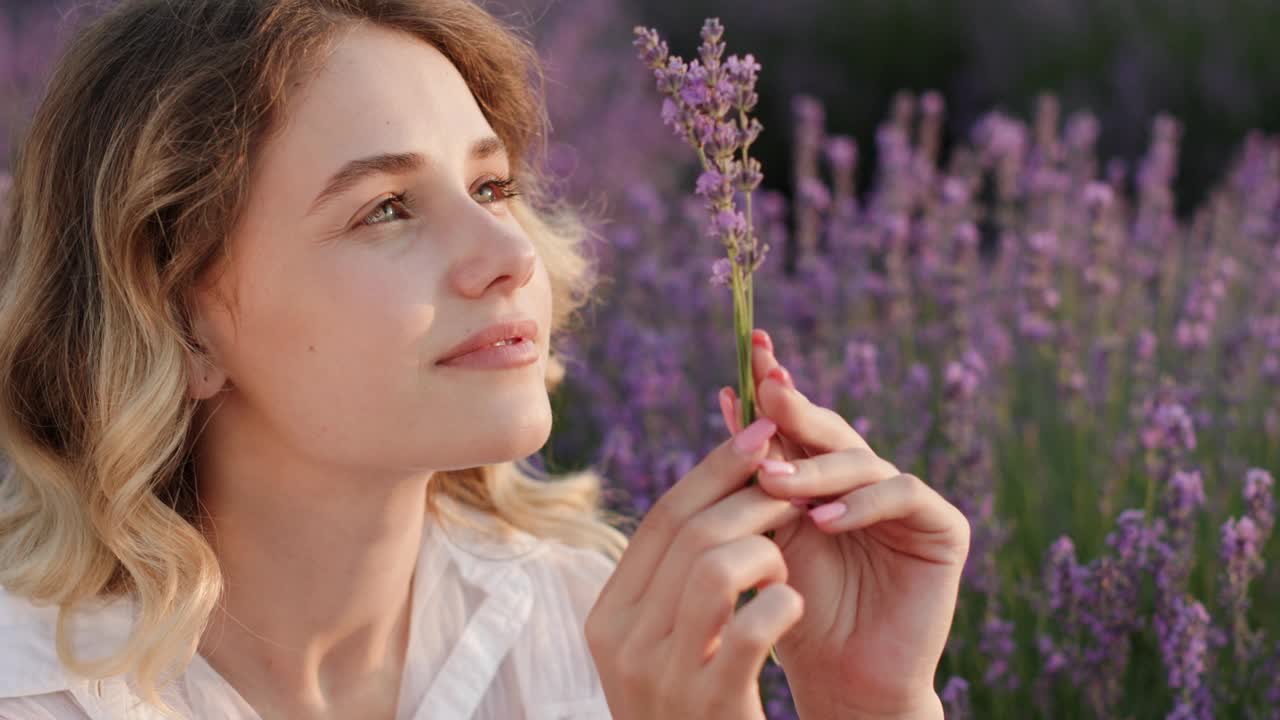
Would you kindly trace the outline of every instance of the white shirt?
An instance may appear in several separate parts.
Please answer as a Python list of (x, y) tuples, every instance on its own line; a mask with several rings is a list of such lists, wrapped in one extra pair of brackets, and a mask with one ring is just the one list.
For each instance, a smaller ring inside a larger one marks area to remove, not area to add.
[[(410, 633), (396, 720), (610, 720), (610, 713), (584, 635), (585, 619), (616, 563), (604, 554), (519, 532), (513, 540), (499, 541), (453, 523), (445, 527), (428, 516), (413, 581)], [(143, 704), (123, 677), (92, 681), (71, 675), (58, 663), (54, 641), (57, 607), (35, 605), (0, 588), (0, 720), (164, 720), (161, 713)], [(197, 653), (175, 684), (162, 689), (163, 698), (190, 719), (261, 720), (259, 714)], [(80, 656), (96, 660), (123, 642), (132, 624), (132, 604), (119, 599), (106, 608), (81, 611), (72, 623)], [(444, 502), (481, 521), (491, 521), (487, 515), (445, 498)]]

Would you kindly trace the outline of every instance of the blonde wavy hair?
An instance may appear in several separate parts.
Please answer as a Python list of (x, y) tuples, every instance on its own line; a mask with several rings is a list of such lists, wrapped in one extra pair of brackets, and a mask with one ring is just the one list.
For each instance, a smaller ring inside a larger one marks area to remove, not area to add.
[[(345, 23), (368, 22), (408, 32), (439, 49), (461, 72), (495, 132), (504, 140), (525, 195), (509, 207), (540, 250), (553, 286), (552, 349), (545, 383), (550, 393), (565, 375), (556, 342), (591, 296), (597, 277), (584, 249), (591, 232), (577, 209), (551, 199), (535, 162), (546, 149), (548, 121), (541, 64), (531, 41), (470, 0), (126, 0), (106, 9), (78, 29), (56, 67), (18, 148), (5, 218), (0, 224), (0, 448), (9, 460), (0, 488), (0, 585), (39, 604), (58, 604), (57, 650), (60, 661), (76, 675), (97, 679), (131, 672), (146, 701), (171, 714), (157, 690), (191, 660), (223, 588), (216, 556), (199, 528), (191, 459), (198, 402), (187, 397), (187, 353), (200, 353), (191, 330), (192, 287), (224, 255), (224, 238), (245, 208), (253, 159), (280, 117), (291, 84), (314, 69)], [(600, 551), (616, 562), (628, 539), (615, 525), (631, 521), (604, 509), (602, 481), (594, 469), (550, 477), (523, 460), (436, 474), (429, 486), (426, 514), (469, 525), (441, 496), (488, 514), (500, 536), (514, 529)], [(77, 658), (69, 633), (72, 612), (86, 603), (125, 598), (134, 601), (139, 621), (121, 651), (95, 662)]]

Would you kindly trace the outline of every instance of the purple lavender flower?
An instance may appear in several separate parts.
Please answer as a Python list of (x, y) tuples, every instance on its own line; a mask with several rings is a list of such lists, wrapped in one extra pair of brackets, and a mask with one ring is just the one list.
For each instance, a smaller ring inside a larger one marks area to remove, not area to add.
[(881, 388), (880, 377), (877, 365), (877, 349), (872, 342), (850, 341), (845, 348), (844, 368), (851, 397), (857, 400), (862, 400), (879, 392)]
[(1030, 233), (1026, 240), (1025, 268), (1019, 280), (1022, 295), (1019, 312), (1018, 327), (1024, 337), (1037, 342), (1049, 341), (1058, 334), (1057, 324), (1055, 320), (1060, 302), (1060, 296), (1054, 281), (1056, 258), (1058, 251), (1058, 236), (1048, 230)]
[(1156, 614), (1155, 627), (1163, 660), (1167, 671), (1169, 687), (1175, 691), (1175, 706), (1167, 718), (1188, 718), (1212, 720), (1212, 702), (1205, 679), (1209, 646), (1208, 640), (1210, 617), (1203, 604), (1180, 595), (1173, 598), (1165, 612)]
[(1251, 468), (1246, 474), (1243, 493), (1247, 514), (1258, 529), (1260, 535), (1265, 537), (1270, 535), (1275, 524), (1275, 509), (1274, 480), (1271, 474), (1262, 468)]
[(1059, 649), (1049, 635), (1041, 634), (1037, 639), (1037, 648), (1044, 661), (1042, 670), (1045, 675), (1056, 676), (1068, 667), (1069, 661), (1066, 654)]
[(1223, 565), (1222, 592), (1222, 605), (1231, 615), (1231, 625), (1237, 663), (1243, 666), (1250, 662), (1257, 650), (1257, 642), (1261, 639), (1250, 632), (1246, 615), (1249, 604), (1248, 591), (1249, 585), (1265, 568), (1261, 554), (1261, 546), (1265, 538), (1251, 518), (1246, 516), (1241, 518), (1230, 518), (1222, 525), (1220, 555)]
[(968, 184), (960, 178), (954, 177), (948, 177), (943, 181), (942, 188), (942, 196), (944, 201), (949, 204), (956, 205), (962, 205), (968, 202), (972, 196), (972, 191)]
[(1114, 192), (1110, 186), (1102, 182), (1092, 181), (1085, 186), (1083, 193), (1083, 199), (1087, 207), (1097, 210), (1104, 210), (1110, 207), (1114, 201)]
[(1143, 445), (1149, 449), (1168, 448), (1186, 451), (1196, 448), (1196, 438), (1191, 417), (1180, 404), (1171, 402), (1152, 405), (1149, 415), (1151, 424), (1143, 430)]
[[(708, 231), (708, 235), (713, 238), (717, 238), (726, 236), (737, 237), (746, 233), (747, 221), (741, 212), (729, 209), (721, 209), (712, 216)], [(740, 257), (735, 254), (734, 259)]]
[(794, 700), (783, 669), (774, 662), (767, 662), (761, 674), (760, 683), (766, 697), (765, 704), (766, 717), (770, 720), (797, 720), (798, 715), (794, 704)]
[(696, 194), (706, 199), (709, 203), (720, 204), (732, 198), (733, 192), (733, 186), (732, 177), (724, 174), (715, 168), (711, 168), (704, 171), (698, 178), (696, 182)]
[(1137, 350), (1139, 359), (1145, 361), (1149, 361), (1154, 358), (1158, 342), (1157, 337), (1151, 330), (1144, 328), (1139, 331), (1138, 337)]
[(1165, 513), (1171, 528), (1182, 527), (1188, 524), (1193, 513), (1204, 505), (1206, 498), (1203, 487), (1203, 481), (1199, 471), (1189, 471), (1177, 470), (1170, 480), (1167, 495), (1167, 504)]
[(1137, 433), (1142, 447), (1147, 452), (1147, 469), (1153, 481), (1163, 481), (1171, 477), (1172, 472), (1182, 464), (1187, 456), (1197, 445), (1194, 419), (1185, 406), (1175, 395), (1175, 388), (1167, 383), (1143, 400), (1139, 413), (1141, 425)]
[(800, 180), (799, 192), (803, 201), (818, 211), (826, 210), (831, 204), (831, 195), (826, 186), (815, 178), (805, 177)]
[[(855, 174), (858, 155), (858, 145), (852, 137), (844, 135), (827, 136), (823, 146), (823, 151), (832, 170), (833, 184), (832, 215), (830, 225), (827, 230), (827, 236), (840, 237), (842, 245), (848, 244), (854, 224), (857, 207), (857, 201), (855, 197)], [(831, 252), (830, 246), (826, 251)]]
[(1014, 630), (1014, 622), (1002, 619), (993, 614), (988, 616), (983, 626), (979, 642), (979, 649), (987, 660), (987, 668), (984, 675), (984, 682), (991, 688), (1007, 691), (1015, 689), (1020, 685), (1019, 678), (1010, 665), (1015, 648), (1013, 636)]
[(1095, 115), (1086, 112), (1074, 114), (1068, 119), (1066, 131), (1066, 140), (1069, 147), (1079, 152), (1086, 152), (1091, 151), (1100, 133), (1100, 125)]
[(720, 258), (713, 264), (710, 282), (715, 285), (725, 287), (731, 287), (731, 280), (732, 262), (727, 258)]
[(1263, 649), (1264, 633), (1250, 627), (1247, 614), (1250, 604), (1249, 587), (1265, 570), (1262, 548), (1268, 540), (1274, 524), (1274, 501), (1271, 475), (1260, 469), (1254, 468), (1247, 471), (1244, 486), (1245, 512), (1244, 516), (1228, 518), (1221, 526), (1219, 556), (1222, 563), (1219, 599), (1229, 625), (1231, 642), (1236, 663), (1236, 683), (1238, 687), (1248, 686), (1250, 680), (1249, 670), (1260, 658)]
[(974, 350), (970, 349), (958, 360), (954, 360), (948, 363), (944, 372), (945, 393), (949, 396), (969, 398), (974, 396), (987, 370), (986, 364), (980, 355)]
[(857, 146), (855, 140), (851, 137), (842, 135), (828, 137), (823, 149), (829, 162), (837, 173), (844, 171), (852, 171), (857, 157)]
[(1234, 259), (1230, 257), (1212, 258), (1207, 264), (1206, 268), (1189, 293), (1175, 331), (1175, 338), (1180, 347), (1189, 350), (1203, 349), (1210, 344), (1218, 313), (1218, 307), (1225, 295), (1231, 281), (1239, 273)]
[(948, 679), (939, 695), (945, 709), (945, 715), (948, 720), (966, 720), (972, 717), (969, 693), (969, 684), (962, 677), (953, 676)]
[(1076, 599), (1084, 596), (1083, 574), (1077, 562), (1074, 544), (1070, 537), (1064, 535), (1054, 542), (1050, 550), (1048, 559), (1044, 569), (1044, 580), (1048, 597), (1049, 609), (1055, 613), (1060, 612), (1068, 614), (1073, 612)]
[(1150, 526), (1146, 524), (1144, 511), (1136, 509), (1122, 511), (1117, 517), (1115, 530), (1108, 534), (1105, 542), (1113, 551), (1117, 559), (1127, 568), (1141, 573), (1147, 569), (1152, 550), (1158, 543), (1163, 532), (1164, 525), (1162, 520), (1158, 520)]
[[(638, 48), (640, 57), (654, 72), (657, 87), (665, 96), (662, 112), (664, 122), (698, 152), (704, 169), (695, 187), (713, 217), (708, 233), (724, 242), (731, 260), (748, 275), (762, 263), (769, 246), (756, 243), (752, 231), (749, 197), (763, 179), (758, 161), (748, 156), (749, 147), (762, 129), (760, 122), (745, 115), (757, 100), (753, 87), (760, 67), (750, 55), (743, 58), (732, 56), (721, 65), (723, 26), (713, 17), (703, 24), (699, 58), (687, 63), (680, 57), (670, 55), (667, 44), (651, 29), (636, 27), (634, 45)], [(748, 197), (745, 216), (736, 210), (733, 193), (737, 189)], [(730, 110), (736, 110), (736, 116), (729, 117)]]
[(812, 96), (798, 93), (792, 100), (792, 112), (797, 121), (797, 131), (801, 140), (807, 144), (817, 145), (822, 135), (821, 131), (825, 121), (825, 110), (821, 102)]

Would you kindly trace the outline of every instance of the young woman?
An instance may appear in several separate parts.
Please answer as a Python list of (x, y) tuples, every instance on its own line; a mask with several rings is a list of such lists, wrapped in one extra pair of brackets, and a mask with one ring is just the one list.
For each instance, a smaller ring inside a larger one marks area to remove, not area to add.
[[(551, 345), (592, 289), (580, 220), (545, 200), (535, 169), (547, 128), (533, 47), (469, 0), (125, 0), (85, 26), (58, 64), (17, 156), (0, 253), (0, 436), (8, 463), (0, 491), (0, 718), (390, 718), (763, 718), (755, 678), (774, 643), (804, 718), (941, 717), (932, 679), (950, 623), (969, 535), (962, 515), (920, 481), (877, 457), (840, 417), (795, 393), (762, 332), (754, 359), (763, 420), (737, 429), (731, 391), (721, 397), (731, 437), (657, 502), (629, 541), (599, 506), (601, 480), (591, 473), (547, 479), (522, 461), (545, 444), (552, 425), (548, 396), (564, 372)], [(835, 500), (812, 520), (791, 498)], [(755, 586), (761, 593), (736, 614), (738, 594)]]

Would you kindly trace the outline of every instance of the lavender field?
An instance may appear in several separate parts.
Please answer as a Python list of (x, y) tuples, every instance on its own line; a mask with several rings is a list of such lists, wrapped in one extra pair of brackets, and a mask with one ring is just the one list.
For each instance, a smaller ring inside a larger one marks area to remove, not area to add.
[[(1177, 189), (1191, 128), (1173, 114), (1152, 113), (1130, 161), (1099, 150), (1104, 121), (1047, 87), (1026, 116), (992, 108), (961, 128), (949, 121), (948, 96), (928, 89), (897, 92), (874, 133), (855, 135), (827, 120), (832, 97), (789, 92), (787, 122), (763, 130), (789, 147), (783, 162), (765, 162), (763, 184), (752, 196), (754, 232), (773, 249), (755, 274), (755, 325), (769, 331), (802, 393), (844, 415), (880, 454), (935, 486), (969, 517), (974, 537), (953, 631), (936, 683), (951, 718), (1280, 718), (1280, 542), (1274, 533), (1280, 454), (1280, 135), (1242, 131), (1200, 200), (1184, 211)], [(537, 461), (552, 472), (594, 465), (610, 480), (612, 508), (637, 517), (726, 435), (715, 393), (735, 381), (731, 294), (712, 270), (725, 251), (707, 239), (707, 211), (694, 190), (698, 162), (661, 121), (661, 99), (630, 41), (636, 18), (620, 0), (541, 4), (533, 26), (551, 79), (548, 90), (555, 133), (548, 162), (562, 192), (598, 219), (592, 248), (602, 283), (564, 349), (570, 356), (568, 377), (553, 398), (557, 429)], [(55, 31), (42, 19), (0, 27), (0, 128), (11, 142), (36, 94)], [(769, 718), (795, 718), (781, 670), (770, 662), (762, 682)], [(784, 60), (741, 45), (726, 19), (729, 52), (752, 53), (763, 66)]]

